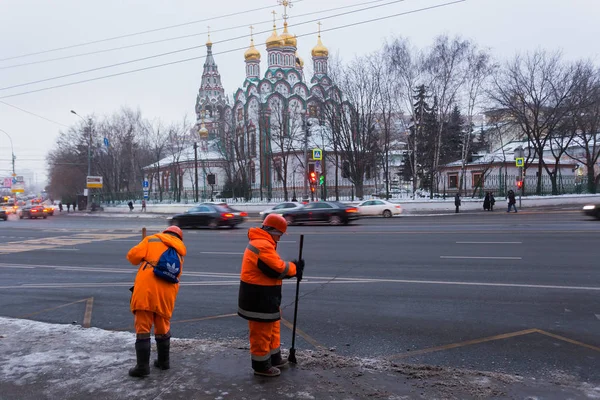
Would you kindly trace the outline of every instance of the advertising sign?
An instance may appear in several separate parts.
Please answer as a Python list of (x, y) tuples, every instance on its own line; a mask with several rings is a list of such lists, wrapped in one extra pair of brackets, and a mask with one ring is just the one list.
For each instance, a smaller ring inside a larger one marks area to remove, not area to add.
[(100, 176), (87, 176), (86, 188), (102, 188), (103, 186), (103, 178)]

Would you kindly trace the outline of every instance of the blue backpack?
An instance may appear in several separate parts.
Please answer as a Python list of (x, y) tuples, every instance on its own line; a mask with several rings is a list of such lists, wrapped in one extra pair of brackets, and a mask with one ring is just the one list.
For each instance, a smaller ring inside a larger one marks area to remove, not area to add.
[(181, 270), (181, 259), (179, 255), (175, 249), (169, 246), (161, 255), (157, 264), (152, 266), (154, 267), (154, 274), (159, 278), (171, 283), (179, 283), (178, 275), (180, 274)]

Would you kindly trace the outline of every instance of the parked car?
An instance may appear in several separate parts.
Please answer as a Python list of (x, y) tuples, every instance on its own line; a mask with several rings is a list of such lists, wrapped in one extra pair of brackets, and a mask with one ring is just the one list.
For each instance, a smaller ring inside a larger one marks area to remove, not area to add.
[(303, 203), (293, 202), (284, 202), (276, 205), (260, 212), (259, 211), (259, 215), (263, 221), (266, 216), (272, 213), (283, 214), (283, 212), (303, 207)]
[(354, 220), (358, 219), (360, 215), (357, 208), (346, 205), (342, 203), (333, 201), (321, 201), (310, 203), (300, 208), (282, 212), (282, 214), (290, 226), (297, 223), (328, 223), (331, 225), (345, 225)]
[(44, 207), (39, 205), (32, 205), (30, 206), (25, 206), (21, 208), (19, 216), (20, 219), (27, 218), (34, 219), (41, 218), (46, 219), (48, 215), (44, 209)]
[(207, 227), (215, 229), (221, 226), (228, 226), (232, 228), (244, 222), (248, 213), (237, 210), (230, 207), (225, 203), (216, 204), (214, 203), (203, 203), (194, 207), (182, 214), (175, 215), (169, 219), (169, 224), (178, 226), (182, 228)]
[(0, 209), (0, 219), (1, 219), (5, 221), (8, 219), (8, 215), (4, 209)]
[(600, 219), (600, 204), (596, 204), (594, 205), (585, 205), (583, 208), (583, 212), (585, 215), (595, 217), (596, 219)]
[(402, 208), (400, 205), (389, 202), (390, 201), (375, 199), (377, 200), (369, 200), (361, 202), (358, 206), (359, 211), (361, 216), (382, 216), (386, 218), (389, 218), (395, 215), (400, 215), (402, 212)]

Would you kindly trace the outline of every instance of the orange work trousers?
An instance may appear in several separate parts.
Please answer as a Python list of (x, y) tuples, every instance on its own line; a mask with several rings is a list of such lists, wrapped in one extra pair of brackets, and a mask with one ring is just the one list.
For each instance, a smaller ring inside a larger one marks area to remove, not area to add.
[(136, 333), (138, 339), (143, 339), (150, 338), (151, 328), (154, 324), (154, 333), (156, 338), (170, 338), (170, 320), (150, 311), (140, 310), (136, 310), (135, 313), (134, 325)]
[(270, 322), (266, 322), (248, 321), (249, 323), (250, 351), (252, 360), (256, 362), (265, 362), (270, 359), (271, 354), (275, 354), (280, 352), (280, 321)]

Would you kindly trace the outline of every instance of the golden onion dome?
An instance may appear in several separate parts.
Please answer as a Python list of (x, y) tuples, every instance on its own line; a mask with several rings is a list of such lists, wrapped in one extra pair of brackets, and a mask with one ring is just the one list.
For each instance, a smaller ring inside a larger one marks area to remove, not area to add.
[(327, 57), (328, 55), (328, 49), (322, 44), (320, 33), (318, 37), (318, 42), (316, 46), (313, 48), (311, 53), (313, 57)]
[(283, 45), (285, 46), (289, 46), (296, 47), (297, 45), (297, 41), (296, 37), (288, 32), (287, 26), (288, 26), (287, 22), (288, 21), (284, 22), (284, 30), (280, 37), (281, 40), (283, 40)]
[(280, 36), (278, 36), (275, 25), (273, 25), (273, 31), (271, 35), (266, 41), (266, 45), (267, 49), (277, 47), (283, 46), (283, 42)]
[(251, 39), (251, 44), (249, 48), (245, 51), (244, 56), (245, 60), (248, 61), (256, 60), (260, 60), (261, 56), (260, 52), (255, 48), (253, 39)]

